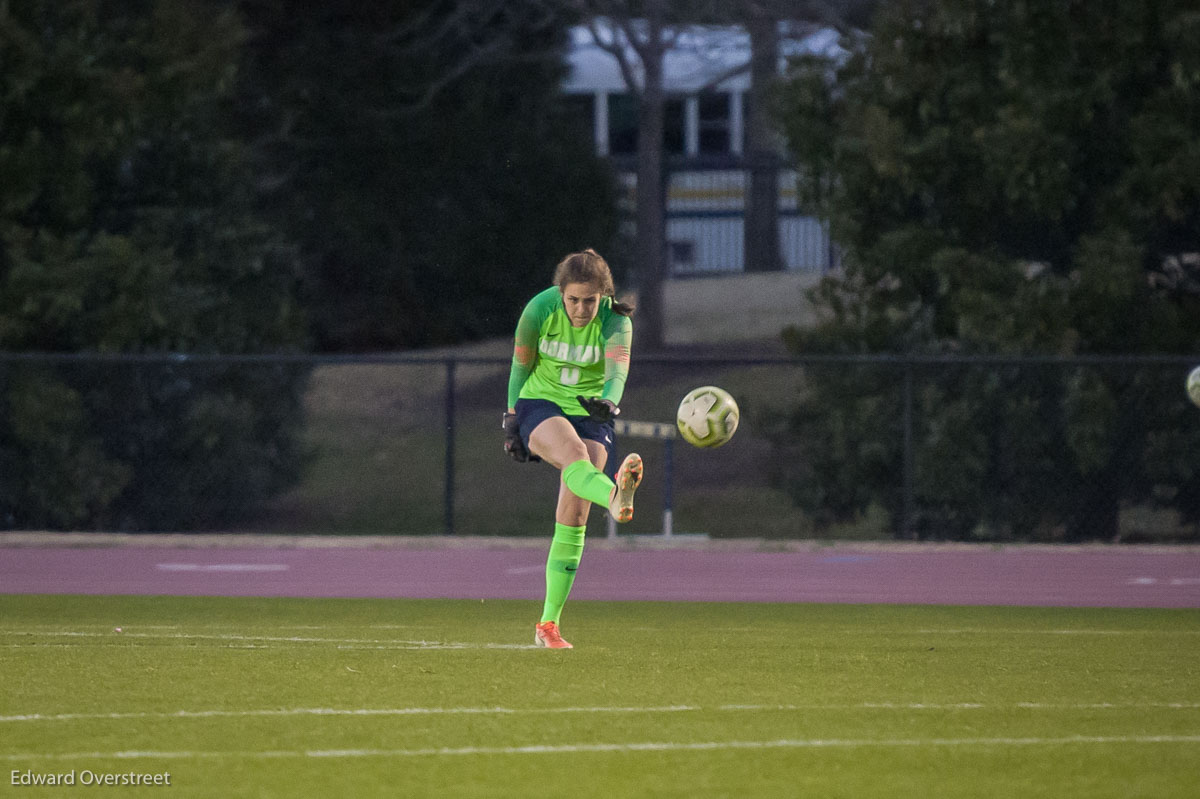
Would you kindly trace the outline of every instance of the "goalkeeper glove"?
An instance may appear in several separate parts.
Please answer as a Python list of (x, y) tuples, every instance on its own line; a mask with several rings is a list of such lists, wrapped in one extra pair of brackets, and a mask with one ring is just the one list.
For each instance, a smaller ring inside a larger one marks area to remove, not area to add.
[(600, 423), (609, 422), (620, 413), (619, 408), (610, 400), (599, 398), (590, 398), (582, 396), (577, 396), (577, 400), (587, 413), (592, 421)]
[(529, 461), (537, 462), (541, 460), (539, 457), (530, 453), (521, 438), (519, 425), (516, 414), (504, 412), (502, 426), (505, 434), (504, 449), (515, 461), (522, 463)]

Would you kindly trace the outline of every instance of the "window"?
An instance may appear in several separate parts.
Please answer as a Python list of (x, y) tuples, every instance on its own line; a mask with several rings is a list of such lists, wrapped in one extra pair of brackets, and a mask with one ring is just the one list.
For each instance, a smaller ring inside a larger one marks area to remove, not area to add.
[(636, 153), (638, 134), (638, 113), (636, 99), (629, 94), (609, 94), (608, 99), (609, 123), (609, 152), (614, 155), (631, 155)]
[[(609, 152), (614, 155), (636, 155), (638, 143), (638, 112), (637, 101), (632, 95), (623, 93), (608, 95), (609, 123)], [(663, 145), (665, 152), (670, 155), (683, 155), (685, 151), (685, 127), (686, 123), (685, 102), (683, 96), (670, 96), (664, 102), (664, 122)]]
[(705, 92), (698, 95), (699, 117), (699, 130), (698, 134), (699, 152), (703, 154), (728, 154), (731, 150), (730, 127), (730, 95), (725, 93)]
[(689, 240), (670, 240), (668, 244), (670, 261), (672, 265), (691, 268), (695, 263), (695, 245), (693, 241)]
[(569, 130), (578, 132), (579, 136), (586, 137), (586, 140), (591, 142), (593, 151), (598, 151), (598, 143), (594, 141), (595, 133), (594, 119), (595, 115), (594, 96), (589, 94), (568, 94), (563, 97), (563, 107), (566, 118), (565, 123)]
[(686, 121), (685, 98), (681, 96), (668, 96), (664, 103), (663, 149), (667, 155), (685, 155), (686, 139), (685, 131)]

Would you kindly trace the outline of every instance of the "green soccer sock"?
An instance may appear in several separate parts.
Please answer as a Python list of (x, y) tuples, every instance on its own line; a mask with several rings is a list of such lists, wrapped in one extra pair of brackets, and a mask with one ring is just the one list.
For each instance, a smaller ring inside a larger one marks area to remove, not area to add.
[(574, 581), (584, 545), (585, 527), (575, 527), (556, 523), (554, 536), (551, 543), (546, 565), (546, 595), (541, 622), (553, 621), (557, 624)]
[(615, 484), (607, 475), (588, 460), (582, 459), (566, 466), (562, 471), (562, 478), (568, 489), (581, 498), (586, 499), (603, 507), (607, 508)]

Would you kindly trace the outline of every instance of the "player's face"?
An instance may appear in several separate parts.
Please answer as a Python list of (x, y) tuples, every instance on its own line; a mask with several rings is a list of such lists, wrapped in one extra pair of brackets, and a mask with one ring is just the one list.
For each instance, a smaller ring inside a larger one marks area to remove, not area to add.
[(562, 289), (565, 310), (573, 326), (578, 327), (583, 327), (590, 323), (596, 316), (602, 295), (593, 285), (582, 283), (568, 283)]

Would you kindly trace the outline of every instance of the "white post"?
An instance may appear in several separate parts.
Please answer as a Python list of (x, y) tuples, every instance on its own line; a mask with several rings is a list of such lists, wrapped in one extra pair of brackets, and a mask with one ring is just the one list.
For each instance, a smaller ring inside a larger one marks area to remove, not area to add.
[(733, 155), (742, 155), (744, 147), (744, 93), (736, 91), (730, 93), (730, 150)]
[(609, 133), (608, 95), (602, 91), (598, 91), (593, 95), (594, 123), (594, 134), (597, 156), (602, 157), (608, 156), (610, 148)]
[(699, 152), (699, 98), (695, 95), (689, 95), (685, 100), (685, 152), (688, 157), (696, 157)]

